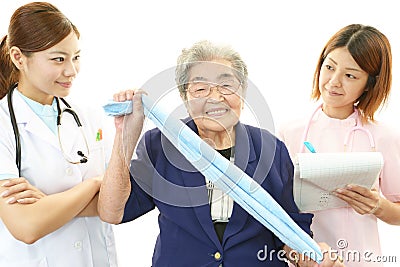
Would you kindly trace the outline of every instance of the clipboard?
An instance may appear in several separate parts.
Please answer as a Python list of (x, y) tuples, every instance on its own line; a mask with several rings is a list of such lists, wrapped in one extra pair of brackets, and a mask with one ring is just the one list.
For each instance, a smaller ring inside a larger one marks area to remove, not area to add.
[(338, 188), (342, 188), (349, 184), (356, 184), (370, 189), (378, 179), (384, 163), (382, 154), (379, 152), (351, 152), (349, 153), (343, 152), (341, 153), (297, 153), (294, 165), (294, 181), (293, 192), (295, 201), (300, 211), (305, 212), (315, 211), (334, 208), (349, 207), (346, 202), (334, 196), (331, 192)]

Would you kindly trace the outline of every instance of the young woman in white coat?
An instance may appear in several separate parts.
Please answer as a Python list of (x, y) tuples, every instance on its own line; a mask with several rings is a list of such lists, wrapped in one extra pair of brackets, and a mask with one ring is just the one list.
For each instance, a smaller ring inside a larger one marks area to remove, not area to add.
[(1, 91), (0, 114), (0, 266), (19, 267), (49, 266), (97, 267), (116, 266), (114, 239), (111, 226), (101, 221), (97, 215), (97, 197), (105, 166), (100, 119), (90, 117), (62, 100), (69, 94), (73, 81), (79, 72), (80, 50), (78, 29), (54, 6), (45, 2), (36, 2), (22, 6), (16, 10), (11, 18), (8, 33), (1, 41), (0, 50), (0, 87)]

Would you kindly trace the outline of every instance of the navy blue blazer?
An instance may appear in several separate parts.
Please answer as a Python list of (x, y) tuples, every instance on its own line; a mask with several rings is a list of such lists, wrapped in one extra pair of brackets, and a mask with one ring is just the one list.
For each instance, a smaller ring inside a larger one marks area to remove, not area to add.
[[(205, 177), (193, 167), (166, 138), (157, 128), (146, 132), (138, 145), (135, 158), (131, 163), (131, 193), (125, 207), (122, 223), (131, 221), (157, 207), (160, 213), (158, 219), (160, 233), (157, 239), (152, 261), (153, 267), (222, 266), (226, 267), (243, 266), (288, 266), (282, 259), (282, 253), (277, 253), (284, 245), (275, 235), (256, 220), (237, 204), (234, 204), (232, 215), (224, 233), (222, 243), (219, 241), (212, 222), (205, 184)], [(271, 195), (287, 212), (301, 228), (310, 234), (311, 214), (300, 214), (295, 204), (292, 193), (293, 166), (285, 145), (268, 131), (239, 123), (235, 127), (236, 133), (235, 156), (235, 164), (265, 188)], [(192, 120), (186, 119), (186, 123), (193, 131), (197, 132), (197, 127)]]

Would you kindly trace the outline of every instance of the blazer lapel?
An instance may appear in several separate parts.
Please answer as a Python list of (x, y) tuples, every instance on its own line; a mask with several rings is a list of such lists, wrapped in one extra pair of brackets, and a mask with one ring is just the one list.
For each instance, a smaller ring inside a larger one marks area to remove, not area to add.
[[(189, 191), (189, 197), (192, 204), (193, 209), (202, 228), (209, 238), (216, 246), (222, 250), (221, 244), (215, 231), (212, 221), (211, 217), (210, 208), (208, 201), (205, 179), (203, 175), (194, 168), (188, 172), (180, 169), (179, 172), (185, 186)], [(197, 128), (192, 120), (187, 122), (187, 120), (183, 122), (185, 122), (194, 132), (198, 133)], [(186, 161), (182, 154), (181, 156), (183, 161)]]
[[(192, 203), (194, 211), (201, 226), (208, 236), (217, 247), (222, 248), (217, 236), (211, 219), (210, 208), (208, 204), (207, 193), (205, 185), (205, 177), (199, 172), (190, 172), (179, 170), (184, 185), (188, 188), (193, 188), (197, 187), (198, 190), (192, 190), (197, 193), (189, 192), (189, 196)], [(256, 161), (256, 156), (253, 143), (244, 125), (239, 122), (236, 126), (235, 163), (241, 170), (246, 171), (254, 172), (255, 168), (252, 166)], [(248, 220), (249, 214), (235, 202), (233, 209), (232, 215), (225, 231), (222, 246), (226, 243), (227, 239), (242, 230)], [(188, 126), (195, 132), (197, 133), (197, 129), (193, 121), (185, 121)], [(204, 203), (203, 205), (199, 205), (199, 203)], [(183, 156), (181, 160), (185, 160)]]
[[(200, 224), (202, 228), (209, 238), (217, 247), (221, 247), (221, 244), (216, 234), (211, 218), (210, 207), (208, 203), (207, 193), (205, 183), (205, 179), (203, 175), (199, 172), (193, 173), (188, 173), (181, 171), (181, 175), (185, 186), (189, 191), (189, 197), (192, 203), (192, 207)], [(198, 188), (193, 190), (190, 188)]]
[[(244, 171), (250, 168), (251, 169), (251, 163), (254, 163), (256, 159), (253, 143), (250, 137), (248, 136), (249, 134), (244, 125), (239, 122), (235, 128), (236, 132), (235, 155), (235, 165)], [(223, 245), (225, 245), (226, 241), (232, 236), (236, 234), (243, 229), (248, 218), (249, 214), (241, 207), (236, 203), (234, 205), (232, 215), (228, 224), (225, 231), (223, 239)]]

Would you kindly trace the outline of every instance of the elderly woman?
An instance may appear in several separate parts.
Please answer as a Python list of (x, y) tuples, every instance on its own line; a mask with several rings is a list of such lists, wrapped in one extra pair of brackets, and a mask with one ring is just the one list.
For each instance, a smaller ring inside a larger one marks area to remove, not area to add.
[[(126, 117), (116, 117), (115, 124), (117, 129), (112, 156), (101, 187), (99, 199), (99, 212), (102, 219), (113, 224), (128, 222), (141, 216), (157, 207), (160, 213), (158, 220), (160, 231), (156, 244), (152, 263), (154, 267), (162, 266), (286, 266), (284, 252), (292, 252), (278, 238), (193, 167), (163, 135), (158, 128), (147, 131), (137, 146), (134, 160), (130, 160), (142, 129), (144, 117), (140, 99), (140, 92), (126, 91), (114, 95), (114, 101), (134, 100), (134, 112)], [(270, 133), (265, 130), (240, 123), (239, 118), (244, 105), (244, 98), (247, 86), (247, 68), (238, 53), (227, 46), (217, 46), (207, 41), (203, 41), (195, 44), (180, 55), (176, 71), (176, 81), (184, 104), (190, 116), (183, 121), (207, 143), (240, 168), (267, 190), (303, 230), (311, 234), (310, 229), (312, 214), (299, 214), (292, 195), (292, 184), (293, 166), (285, 145)], [(328, 266), (342, 266), (340, 261), (326, 260)], [(288, 253), (288, 258), (298, 261), (297, 253)], [(306, 267), (313, 262), (299, 262)]]

